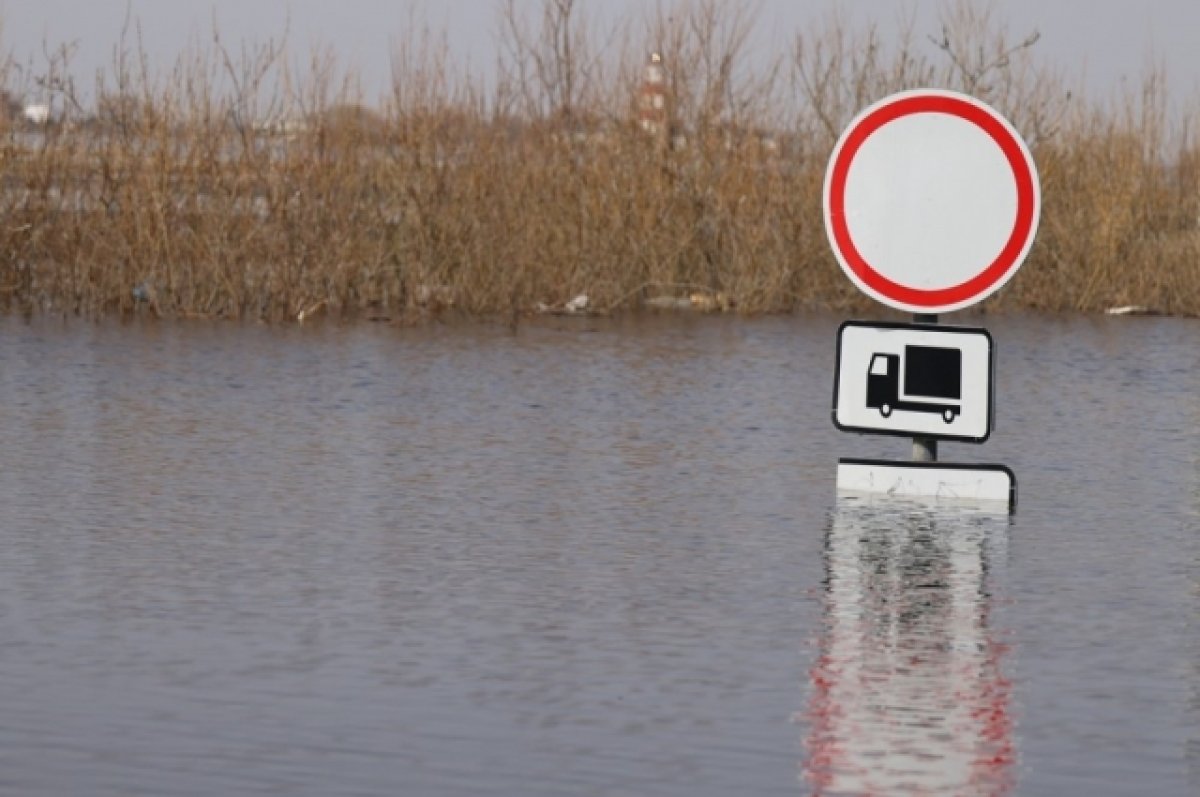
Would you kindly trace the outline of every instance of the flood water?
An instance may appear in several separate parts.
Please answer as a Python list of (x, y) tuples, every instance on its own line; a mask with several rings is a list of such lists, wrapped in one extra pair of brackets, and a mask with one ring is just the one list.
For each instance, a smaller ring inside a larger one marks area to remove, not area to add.
[(728, 318), (556, 319), (511, 329), (486, 325), (268, 327), (235, 325), (0, 322), (0, 795), (409, 795), (1200, 794), (1200, 321), (1149, 318), (1060, 319), (1025, 316), (946, 319), (987, 325), (997, 345), (996, 428), (984, 446), (942, 443), (942, 460), (1001, 462), (1016, 472), (1020, 503), (1013, 516), (967, 507), (837, 498), (833, 480), (838, 456), (908, 458), (907, 440), (839, 433), (829, 420), (838, 317)]

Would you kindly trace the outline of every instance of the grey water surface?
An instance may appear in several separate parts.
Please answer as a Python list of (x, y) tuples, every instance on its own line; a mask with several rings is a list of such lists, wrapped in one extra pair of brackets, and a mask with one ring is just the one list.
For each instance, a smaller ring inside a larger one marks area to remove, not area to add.
[(838, 456), (909, 457), (907, 440), (839, 433), (829, 420), (838, 317), (555, 319), (509, 328), (487, 325), (269, 327), (233, 324), (0, 323), (0, 795), (734, 795), (875, 794), (1190, 795), (1200, 790), (1200, 321), (1153, 318), (1053, 318), (1003, 315), (945, 320), (987, 326), (997, 345), (997, 426), (986, 445), (942, 444), (943, 460), (1001, 462), (1017, 473), (1020, 505), (1011, 517), (968, 508), (835, 497)]

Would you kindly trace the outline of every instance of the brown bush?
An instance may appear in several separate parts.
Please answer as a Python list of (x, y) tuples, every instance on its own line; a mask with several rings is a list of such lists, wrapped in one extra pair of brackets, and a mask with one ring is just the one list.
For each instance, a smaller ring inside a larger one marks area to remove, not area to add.
[[(655, 298), (700, 296), (697, 305), (760, 313), (812, 308), (865, 309), (871, 305), (836, 268), (822, 225), (821, 186), (830, 149), (841, 130), (861, 107), (896, 90), (924, 86), (964, 90), (998, 107), (1026, 136), (1041, 172), (1044, 208), (1039, 235), (1027, 265), (986, 307), (1092, 311), (1119, 304), (1140, 304), (1179, 314), (1200, 314), (1200, 153), (1184, 117), (1170, 123), (1161, 74), (1147, 76), (1142, 92), (1095, 103), (1034, 60), (1036, 35), (1015, 41), (976, 5), (955, 5), (932, 42), (902, 32), (889, 46), (873, 28), (852, 30), (834, 16), (823, 29), (798, 35), (790, 52), (771, 56), (746, 51), (751, 18), (715, 0), (680, 5), (646, 21), (643, 35), (596, 29), (569, 0), (547, 0), (540, 17), (530, 21), (505, 4), (501, 69), (491, 83), (455, 71), (442, 40), (419, 28), (395, 49), (392, 98), (372, 109), (327, 54), (314, 54), (308, 75), (293, 74), (278, 42), (232, 52), (215, 36), (211, 51), (184, 55), (167, 76), (150, 76), (137, 52), (123, 51), (97, 87), (94, 112), (84, 111), (63, 58), (53, 57), (39, 83), (59, 92), (54, 118), (41, 128), (11, 122), (0, 137), (4, 180), (0, 200), (0, 298), (10, 309), (96, 316), (127, 313), (292, 319), (317, 311), (396, 318), (448, 309), (516, 317), (587, 293), (591, 309), (634, 309)], [(670, 124), (657, 136), (637, 125), (637, 99), (646, 52), (660, 52), (668, 73)], [(19, 94), (11, 68), (4, 80)]]

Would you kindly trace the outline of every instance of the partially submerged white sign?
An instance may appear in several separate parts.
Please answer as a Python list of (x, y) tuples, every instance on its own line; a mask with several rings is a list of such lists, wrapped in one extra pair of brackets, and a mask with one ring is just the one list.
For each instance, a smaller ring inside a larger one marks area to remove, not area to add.
[(839, 328), (837, 364), (833, 402), (833, 421), (840, 430), (927, 437), (968, 442), (983, 442), (990, 433), (993, 415), (992, 388), (993, 350), (991, 337), (985, 329), (911, 324), (875, 324), (851, 321)]
[(1003, 465), (985, 464), (960, 464), (929, 462), (899, 462), (845, 458), (838, 461), (837, 490), (949, 501), (982, 502), (1004, 502), (1010, 510), (1015, 507), (1016, 497), (1015, 477), (1010, 469)]

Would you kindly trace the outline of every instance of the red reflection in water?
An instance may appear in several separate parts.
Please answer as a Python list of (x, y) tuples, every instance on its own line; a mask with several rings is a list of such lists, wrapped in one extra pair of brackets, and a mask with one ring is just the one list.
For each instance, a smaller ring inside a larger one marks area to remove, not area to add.
[(814, 794), (1005, 794), (1013, 789), (1016, 751), (1010, 710), (1011, 686), (1001, 667), (1008, 652), (989, 627), (990, 598), (986, 582), (989, 537), (1007, 534), (1007, 519), (910, 508), (900, 512), (854, 503), (838, 507), (826, 544), (825, 624), (818, 656), (810, 673), (811, 700), (801, 718), (809, 724), (803, 773)]

